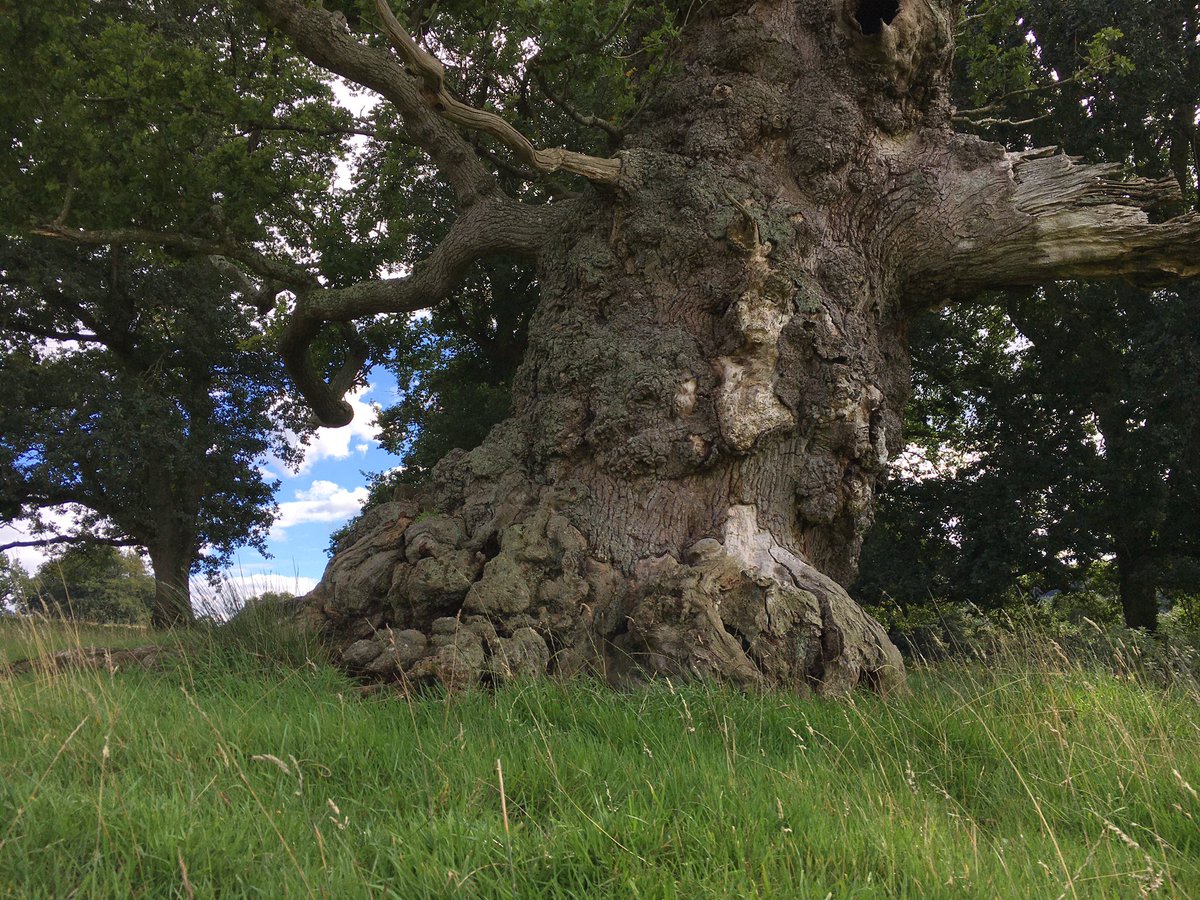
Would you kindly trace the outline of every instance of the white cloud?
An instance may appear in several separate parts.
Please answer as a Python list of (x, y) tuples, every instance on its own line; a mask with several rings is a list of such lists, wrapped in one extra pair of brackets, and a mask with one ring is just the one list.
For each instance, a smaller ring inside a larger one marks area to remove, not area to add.
[(362, 455), (379, 443), (379, 430), (376, 423), (377, 407), (366, 399), (373, 387), (369, 385), (348, 395), (344, 398), (350, 403), (355, 416), (348, 425), (340, 428), (319, 428), (305, 450), (304, 458), (297, 471), (292, 472), (276, 458), (268, 457), (260, 466), (263, 470), (281, 473), (284, 480), (295, 478), (306, 474), (320, 461), (329, 459), (344, 460), (355, 454)]
[(280, 480), (284, 477), (280, 472), (272, 468), (264, 463), (260, 463), (256, 468), (264, 480), (268, 482)]
[(369, 385), (361, 391), (347, 395), (346, 399), (354, 409), (354, 417), (350, 424), (341, 428), (321, 428), (309, 444), (298, 474), (303, 474), (322, 459), (348, 459), (353, 453), (352, 447), (362, 453), (378, 442), (379, 432), (376, 422), (377, 410), (373, 405), (366, 401), (365, 396), (371, 389)]
[(272, 538), (284, 539), (282, 532), (291, 527), (312, 522), (340, 522), (357, 514), (368, 495), (367, 487), (361, 486), (351, 490), (329, 481), (317, 480), (307, 489), (295, 491), (295, 500), (281, 503), (278, 517), (272, 529)]

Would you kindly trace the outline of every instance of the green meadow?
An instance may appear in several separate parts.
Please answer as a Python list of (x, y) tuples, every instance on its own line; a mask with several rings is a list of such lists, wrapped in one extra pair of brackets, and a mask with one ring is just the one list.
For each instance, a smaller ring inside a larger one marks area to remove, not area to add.
[[(531, 683), (460, 693), (365, 692), (329, 667), (304, 636), (249, 626), (158, 636), (177, 650), (163, 671), (60, 671), (0, 675), (0, 892), (4, 896), (510, 897), (1185, 897), (1200, 893), (1200, 694), (1186, 679), (1163, 687), (1126, 674), (1073, 665), (1063, 653), (1001, 655), (984, 663), (916, 667), (905, 696), (830, 701), (663, 681), (626, 693), (589, 681)], [(145, 644), (138, 630), (90, 629), (0, 621), (0, 652), (10, 661), (78, 643)]]

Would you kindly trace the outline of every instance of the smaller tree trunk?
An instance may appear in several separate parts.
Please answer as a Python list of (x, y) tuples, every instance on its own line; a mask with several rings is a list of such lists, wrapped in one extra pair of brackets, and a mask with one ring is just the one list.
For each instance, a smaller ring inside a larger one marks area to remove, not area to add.
[(1133, 552), (1118, 550), (1116, 557), (1118, 572), (1119, 592), (1126, 626), (1130, 628), (1141, 628), (1151, 633), (1156, 632), (1158, 627), (1157, 579), (1154, 564)]
[(148, 549), (154, 571), (155, 583), (155, 592), (151, 614), (151, 624), (156, 630), (191, 624), (195, 618), (190, 599), (189, 575), (191, 566), (191, 555), (174, 547), (152, 546)]

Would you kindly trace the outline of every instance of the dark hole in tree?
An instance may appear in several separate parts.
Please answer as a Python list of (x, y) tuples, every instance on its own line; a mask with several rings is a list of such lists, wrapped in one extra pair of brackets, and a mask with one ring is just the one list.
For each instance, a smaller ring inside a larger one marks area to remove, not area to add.
[(900, 0), (860, 0), (855, 18), (865, 35), (875, 35), (881, 32), (884, 24), (890, 24), (900, 12)]

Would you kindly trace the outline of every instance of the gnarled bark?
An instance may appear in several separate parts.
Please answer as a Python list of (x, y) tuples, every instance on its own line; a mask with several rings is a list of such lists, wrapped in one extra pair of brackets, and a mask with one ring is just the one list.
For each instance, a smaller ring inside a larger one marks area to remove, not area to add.
[[(750, 3), (729, 1), (705, 5), (684, 30), (681, 75), (669, 80), (620, 153), (621, 184), (554, 211), (536, 249), (542, 295), (514, 391), (513, 414), (478, 449), (445, 458), (424, 495), (374, 509), (332, 562), (310, 600), (352, 670), (379, 678), (436, 679), (451, 685), (545, 673), (601, 672), (618, 683), (651, 674), (693, 674), (839, 694), (862, 682), (885, 691), (904, 682), (903, 663), (884, 632), (846, 594), (873, 511), (874, 481), (901, 444), (901, 411), (910, 390), (904, 330), (913, 311), (987, 287), (1069, 276), (1197, 272), (1195, 219), (1151, 226), (1140, 208), (1163, 196), (1163, 185), (1115, 182), (1111, 170), (1082, 167), (1058, 155), (1017, 153), (951, 132), (947, 85), (955, 5), (941, 0), (802, 0)], [(269, 8), (290, 7), (290, 0), (261, 0)]]

